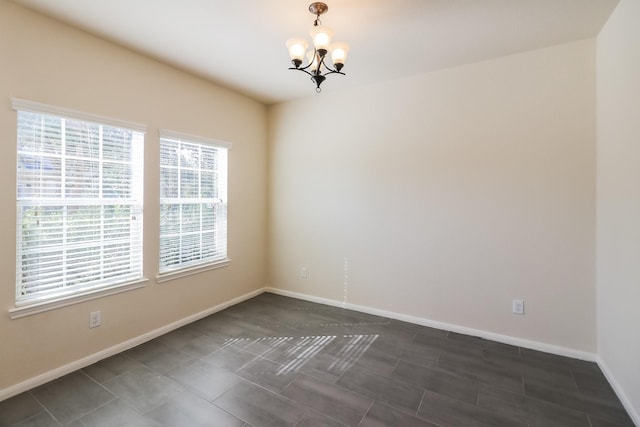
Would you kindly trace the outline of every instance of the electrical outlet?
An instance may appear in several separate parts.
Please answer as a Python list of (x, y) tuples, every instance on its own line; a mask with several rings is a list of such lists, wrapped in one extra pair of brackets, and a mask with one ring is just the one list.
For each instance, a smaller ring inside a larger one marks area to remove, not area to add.
[(513, 314), (525, 315), (524, 314), (524, 300), (516, 299), (515, 298), (512, 302), (512, 310)]
[(90, 312), (89, 321), (89, 328), (93, 328), (97, 327), (101, 325), (101, 311), (93, 311), (95, 312)]
[(308, 271), (307, 267), (303, 266), (301, 267), (300, 268), (300, 277), (305, 279), (308, 278)]

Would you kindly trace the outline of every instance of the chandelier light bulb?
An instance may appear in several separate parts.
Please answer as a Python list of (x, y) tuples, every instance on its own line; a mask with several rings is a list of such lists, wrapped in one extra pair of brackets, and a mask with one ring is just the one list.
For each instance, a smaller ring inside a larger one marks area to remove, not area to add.
[(309, 51), (307, 55), (307, 58), (309, 62), (309, 67), (312, 72), (317, 72), (319, 63), (318, 59), (318, 55), (314, 52)]
[(331, 57), (332, 61), (338, 72), (344, 65), (348, 56), (349, 48), (348, 44), (341, 42), (337, 42), (339, 43), (334, 43), (330, 45)]
[(306, 49), (307, 51), (308, 44), (306, 40), (302, 38), (290, 38), (286, 43), (289, 53), (291, 60), (296, 67), (300, 66), (302, 62), (305, 57)]
[(329, 27), (318, 25), (311, 28), (310, 34), (312, 38), (314, 46), (319, 52), (323, 50), (325, 55), (329, 48), (333, 34), (333, 31)]

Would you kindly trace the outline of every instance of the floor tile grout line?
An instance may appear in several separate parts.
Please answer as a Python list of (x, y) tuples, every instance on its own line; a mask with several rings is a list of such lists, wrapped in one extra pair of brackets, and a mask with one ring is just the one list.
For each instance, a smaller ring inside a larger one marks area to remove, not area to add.
[[(101, 383), (99, 382), (94, 378), (86, 372), (85, 373), (84, 368), (79, 370), (75, 372), (79, 372), (86, 377), (95, 384), (111, 394), (113, 397), (117, 398), (117, 396)], [(115, 377), (116, 376), (112, 377), (115, 378)]]
[[(32, 392), (32, 389), (28, 392), (34, 400), (38, 403), (45, 413), (46, 413), (56, 422), (62, 426), (64, 425), (61, 421), (56, 418), (53, 414)], [(35, 414), (31, 417), (28, 417), (27, 420), (33, 418), (34, 417), (39, 414)], [(23, 420), (20, 424), (24, 422), (25, 420)]]
[[(42, 413), (40, 412), (37, 413), (33, 414), (25, 419), (22, 420), (17, 423), (10, 426), (8, 427), (14, 427), (20, 425), (25, 425), (25, 423), (36, 418)], [(59, 426), (64, 426), (64, 424), (59, 421), (55, 416), (45, 409), (44, 412), (50, 416)]]
[[(291, 381), (279, 392), (275, 392), (260, 384), (254, 382), (243, 377), (238, 376), (241, 380), (251, 384), (259, 388), (268, 393), (276, 396), (280, 399), (295, 407), (301, 408), (308, 412), (310, 410), (318, 414), (318, 411), (313, 408), (301, 403), (294, 400), (282, 394), (291, 384), (299, 376), (305, 374), (299, 374)], [(230, 389), (212, 401), (210, 403), (223, 410), (225, 410), (214, 403), (215, 401), (222, 397), (222, 396), (227, 393), (232, 389)], [(337, 422), (344, 425), (342, 422), (337, 420), (329, 415), (324, 414), (320, 414)], [(244, 422), (250, 424), (249, 421), (239, 418)], [(296, 421), (296, 425), (299, 421), (304, 418), (304, 413), (300, 420)], [(230, 414), (238, 418), (239, 417), (233, 414)]]
[[(452, 427), (440, 423), (439, 421), (434, 421), (436, 420), (426, 418), (420, 415), (418, 410), (416, 417), (417, 419), (422, 420), (435, 425), (439, 427)], [(425, 392), (425, 396), (423, 397), (426, 397), (426, 393), (428, 390)], [(421, 404), (420, 406), (422, 406), (422, 401)]]
[[(393, 381), (401, 384), (407, 386), (423, 390), (423, 398), (424, 394), (428, 389), (421, 385), (402, 380), (393, 376), (393, 371), (390, 376), (382, 375), (364, 367), (360, 367), (359, 369), (369, 371), (370, 374), (377, 376), (389, 381)], [(346, 389), (338, 383), (342, 378), (351, 368), (349, 368), (342, 373), (335, 381), (336, 382), (332, 383), (344, 389)], [(348, 389), (345, 390), (361, 395), (361, 393)], [(396, 363), (396, 367), (400, 361), (399, 359)], [(419, 404), (417, 411), (420, 406)], [(420, 403), (422, 403), (422, 398)], [(369, 397), (364, 395), (362, 396)]]
[(420, 402), (418, 406), (418, 407), (415, 412), (415, 416), (418, 417), (418, 414), (423, 403), (427, 393), (427, 389), (424, 389), (423, 392)]
[(571, 368), (569, 368), (569, 370), (570, 374), (575, 386), (576, 390), (579, 390), (580, 388), (576, 379), (575, 376), (574, 370)]
[(367, 415), (373, 406), (376, 402), (376, 400), (374, 399), (369, 406), (362, 416), (359, 422), (358, 422), (357, 426), (360, 426), (364, 420), (365, 420)]
[(113, 394), (110, 390), (106, 390), (109, 391), (111, 395), (112, 393), (113, 398), (108, 401), (103, 403), (97, 407), (79, 416), (72, 420), (71, 421), (71, 422), (80, 421), (84, 426), (84, 422), (81, 421), (81, 419), (89, 415), (110, 404), (117, 401), (122, 401), (118, 396)]
[[(217, 397), (214, 401), (208, 402), (216, 408), (229, 414), (239, 420), (243, 422), (243, 426), (245, 424), (252, 425), (247, 420), (238, 415), (229, 412), (223, 408), (215, 404), (215, 400), (217, 400)], [(226, 390), (228, 391), (222, 394), (225, 394), (230, 390)], [(222, 397), (222, 395), (221, 396), (218, 397)]]
[(565, 411), (568, 411), (584, 415), (588, 420), (591, 425), (591, 417), (595, 415), (587, 412), (570, 407), (562, 405), (556, 402), (547, 400), (526, 394), (525, 393), (524, 397), (543, 404), (545, 405), (549, 405), (553, 407), (558, 408)]
[[(611, 401), (610, 399), (602, 398), (595, 396), (587, 396), (581, 395), (580, 390), (567, 390), (560, 387), (552, 387), (548, 385), (542, 385), (543, 388), (551, 388), (557, 393), (570, 396), (576, 398), (583, 400), (586, 398), (589, 402), (584, 403), (593, 403), (602, 405), (610, 409), (626, 411), (620, 401)], [(557, 404), (556, 402), (543, 399), (537, 398), (539, 400), (545, 402), (553, 403)], [(533, 396), (529, 396), (532, 397), (536, 398)]]
[(216, 408), (243, 422), (243, 426), (245, 424), (250, 425), (249, 421), (245, 420), (242, 418), (236, 415), (217, 405), (215, 405), (213, 401), (207, 401), (209, 400), (203, 398), (203, 400), (204, 400), (211, 405)]

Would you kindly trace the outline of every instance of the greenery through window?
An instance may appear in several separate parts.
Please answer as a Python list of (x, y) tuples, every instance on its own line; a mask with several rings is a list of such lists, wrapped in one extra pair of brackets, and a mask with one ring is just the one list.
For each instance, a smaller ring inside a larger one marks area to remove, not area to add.
[(160, 274), (190, 267), (195, 267), (226, 260), (227, 254), (227, 154), (228, 144), (191, 137), (184, 137), (166, 132), (161, 132), (160, 145), (160, 259), (159, 270)]
[(144, 135), (142, 131), (39, 112), (18, 110), (17, 129), (17, 269), (16, 306), (33, 304), (86, 293), (142, 279), (142, 233), (143, 153)]

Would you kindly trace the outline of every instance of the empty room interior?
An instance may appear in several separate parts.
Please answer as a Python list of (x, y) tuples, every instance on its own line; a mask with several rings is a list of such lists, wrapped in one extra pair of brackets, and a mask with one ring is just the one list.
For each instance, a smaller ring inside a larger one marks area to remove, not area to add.
[[(4, 206), (0, 223), (0, 426), (54, 425), (421, 426), (640, 426), (640, 301), (640, 0), (334, 0), (324, 6), (296, 0), (184, 1), (0, 0), (0, 202)], [(295, 36), (309, 41), (301, 65), (293, 64), (284, 42)], [(330, 54), (313, 42), (309, 33), (326, 27), (335, 32)]]

